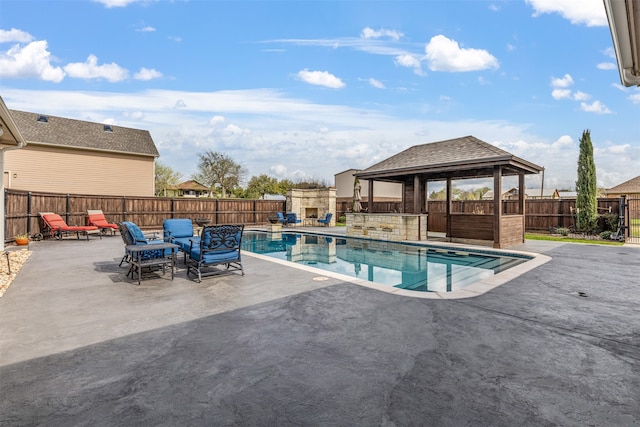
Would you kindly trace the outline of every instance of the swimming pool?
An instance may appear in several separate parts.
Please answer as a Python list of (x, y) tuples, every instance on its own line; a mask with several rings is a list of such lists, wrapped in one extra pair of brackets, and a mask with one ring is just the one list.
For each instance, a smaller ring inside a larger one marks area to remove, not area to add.
[(291, 232), (275, 233), (256, 231), (246, 231), (243, 237), (242, 249), (246, 251), (317, 268), (397, 288), (422, 292), (452, 292), (460, 290), (527, 261), (533, 258), (525, 255), (515, 254), (504, 255), (481, 250), (471, 251), (465, 249), (418, 245), (354, 238), (340, 237), (310, 233)]

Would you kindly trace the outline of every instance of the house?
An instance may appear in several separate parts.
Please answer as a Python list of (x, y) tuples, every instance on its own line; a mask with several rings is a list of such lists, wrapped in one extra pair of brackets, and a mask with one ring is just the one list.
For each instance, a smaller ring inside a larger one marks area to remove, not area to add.
[(631, 179), (609, 189), (605, 191), (607, 197), (615, 198), (624, 195), (628, 197), (635, 198), (640, 198), (640, 176)]
[[(357, 169), (349, 169), (334, 175), (336, 191), (336, 199), (337, 203), (353, 201), (354, 195), (355, 178), (354, 174), (361, 171)], [(378, 182), (374, 189), (374, 198), (376, 201), (383, 202), (387, 201), (392, 202), (398, 202), (402, 200), (402, 185), (397, 183), (385, 182)], [(367, 201), (368, 197), (368, 181), (365, 180), (360, 182), (361, 188), (362, 201)]]
[(4, 181), (6, 188), (21, 190), (77, 194), (89, 194), (131, 196), (153, 196), (155, 181), (155, 159), (160, 155), (148, 131), (36, 113), (13, 110), (9, 110), (17, 126), (27, 143), (23, 149), (11, 152), (5, 159)]
[[(12, 152), (19, 151), (24, 148), (27, 144), (26, 140), (20, 131), (10, 111), (6, 106), (1, 96), (0, 98), (0, 168), (4, 176), (6, 154), (10, 151)], [(5, 182), (0, 183), (0, 193), (3, 197), (0, 197), (0, 250), (4, 252), (5, 234)], [(6, 262), (9, 262), (8, 257)]]
[(194, 180), (189, 180), (175, 186), (169, 186), (165, 191), (164, 197), (210, 197), (210, 189), (207, 187)]

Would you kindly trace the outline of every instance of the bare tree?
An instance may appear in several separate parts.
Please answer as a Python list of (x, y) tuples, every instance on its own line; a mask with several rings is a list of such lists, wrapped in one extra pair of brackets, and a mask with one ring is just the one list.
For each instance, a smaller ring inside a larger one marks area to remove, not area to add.
[(246, 173), (245, 169), (228, 156), (222, 153), (211, 151), (198, 154), (198, 165), (199, 171), (192, 178), (210, 188), (212, 194), (217, 194), (219, 190), (223, 199), (239, 186)]

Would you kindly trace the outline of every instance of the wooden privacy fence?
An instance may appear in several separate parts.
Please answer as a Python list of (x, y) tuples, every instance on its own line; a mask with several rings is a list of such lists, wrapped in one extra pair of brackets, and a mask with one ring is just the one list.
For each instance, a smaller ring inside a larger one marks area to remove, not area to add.
[[(212, 224), (264, 224), (268, 222), (268, 217), (286, 210), (286, 202), (279, 200), (137, 197), (63, 194), (39, 192), (30, 192), (7, 189), (5, 193), (5, 236), (9, 241), (17, 234), (27, 233), (31, 236), (40, 232), (42, 226), (39, 212), (52, 212), (60, 214), (69, 225), (86, 225), (86, 210), (101, 209), (109, 221), (116, 222), (127, 220), (134, 222), (144, 229), (160, 229), (165, 218), (209, 218)], [(542, 200), (526, 200), (525, 205), (525, 231), (547, 231), (552, 228), (574, 226), (575, 200), (546, 199)], [(429, 214), (428, 221), (428, 231), (446, 232), (446, 201), (428, 201)], [(493, 201), (469, 201), (452, 201), (452, 212), (493, 214)], [(599, 198), (598, 203), (598, 212), (618, 214), (620, 202), (618, 198)], [(401, 212), (401, 202), (374, 202), (374, 212)], [(505, 215), (517, 213), (518, 201), (503, 201), (503, 211)], [(337, 206), (337, 218), (352, 208), (352, 202), (339, 202)], [(363, 202), (363, 208), (367, 208), (369, 203)]]
[[(537, 199), (525, 201), (525, 231), (548, 231), (553, 228), (570, 228), (575, 226), (575, 199)], [(440, 200), (428, 201), (428, 230), (435, 232), (446, 232), (446, 201)], [(466, 200), (452, 202), (452, 213), (464, 213), (493, 214), (494, 205), (492, 200)], [(619, 211), (620, 202), (619, 198), (598, 198), (598, 210), (599, 214), (610, 213), (617, 215)], [(400, 212), (402, 202), (374, 202), (374, 212)], [(514, 214), (518, 213), (518, 200), (503, 200), (502, 205), (504, 215)], [(351, 210), (352, 202), (340, 202), (337, 207), (338, 217)], [(362, 201), (363, 209), (368, 209), (368, 203)], [(602, 229), (605, 224), (600, 224)]]
[(39, 212), (53, 212), (62, 216), (69, 225), (86, 225), (87, 210), (101, 209), (110, 222), (130, 221), (134, 222), (144, 229), (160, 229), (165, 218), (209, 218), (212, 224), (263, 224), (268, 222), (268, 217), (285, 210), (285, 201), (272, 200), (189, 198), (173, 198), (58, 194), (41, 192), (30, 192), (7, 189), (5, 193), (5, 236), (10, 241), (16, 234), (27, 233), (31, 236), (40, 232), (42, 225)]

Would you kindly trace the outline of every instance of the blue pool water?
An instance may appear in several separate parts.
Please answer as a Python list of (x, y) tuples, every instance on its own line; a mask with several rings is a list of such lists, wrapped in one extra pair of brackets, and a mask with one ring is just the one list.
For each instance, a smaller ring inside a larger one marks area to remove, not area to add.
[(307, 233), (296, 233), (292, 232), (274, 233), (248, 231), (243, 234), (242, 250), (350, 276), (369, 281), (414, 291), (431, 292), (454, 292), (531, 259), (523, 255), (504, 256), (481, 251), (475, 252), (453, 248), (441, 248), (364, 239), (340, 237)]

